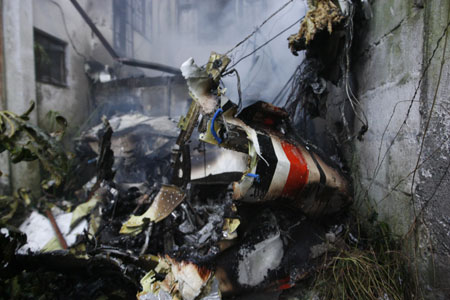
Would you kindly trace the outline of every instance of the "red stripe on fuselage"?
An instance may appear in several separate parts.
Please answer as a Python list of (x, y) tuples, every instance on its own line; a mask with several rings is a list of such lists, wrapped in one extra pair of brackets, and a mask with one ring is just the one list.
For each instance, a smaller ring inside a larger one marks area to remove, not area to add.
[(288, 197), (290, 198), (296, 196), (297, 193), (303, 189), (307, 182), (309, 173), (308, 169), (307, 164), (300, 150), (296, 146), (282, 140), (281, 144), (284, 151), (286, 155), (290, 162), (290, 168), (288, 177), (282, 193), (282, 197)]

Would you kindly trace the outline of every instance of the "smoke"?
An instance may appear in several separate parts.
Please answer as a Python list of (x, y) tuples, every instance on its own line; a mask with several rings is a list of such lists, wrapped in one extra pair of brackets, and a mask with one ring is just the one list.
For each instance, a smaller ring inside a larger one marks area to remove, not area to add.
[[(198, 65), (204, 65), (207, 61), (211, 51), (225, 53), (250, 34), (265, 20), (283, 5), (287, 1), (261, 0), (198, 0), (194, 1), (184, 0), (176, 0), (176, 9), (170, 10), (166, 1), (153, 1), (153, 6), (156, 10), (152, 16), (158, 15), (156, 32), (153, 37), (151, 60), (165, 63), (174, 66), (179, 66), (191, 56)], [(298, 31), (299, 23), (256, 52), (240, 62), (235, 67), (240, 75), (244, 104), (256, 100), (262, 100), (272, 102), (289, 79), (303, 58), (299, 56), (293, 56), (288, 48), (287, 39), (289, 35)], [(289, 5), (272, 18), (248, 40), (229, 54), (232, 60), (231, 65), (254, 50), (291, 25), (305, 14), (307, 4), (302, 0), (293, 0)], [(222, 80), (227, 89), (227, 96), (236, 103), (238, 99), (236, 77), (228, 76)], [(286, 99), (282, 99), (279, 103), (283, 104)], [(167, 19), (162, 16), (167, 15)]]

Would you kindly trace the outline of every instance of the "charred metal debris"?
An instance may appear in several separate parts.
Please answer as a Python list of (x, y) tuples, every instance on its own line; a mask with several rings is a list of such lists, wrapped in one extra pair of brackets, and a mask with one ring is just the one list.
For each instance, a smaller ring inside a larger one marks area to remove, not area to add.
[[(339, 155), (338, 151), (349, 152), (349, 142), (355, 138), (362, 139), (369, 126), (365, 113), (361, 108), (359, 100), (355, 95), (355, 87), (351, 69), (351, 53), (354, 40), (354, 27), (372, 17), (371, 7), (367, 0), (350, 1), (314, 0), (308, 2), (309, 10), (302, 22), (298, 33), (289, 37), (289, 48), (295, 56), (300, 51), (304, 51), (305, 58), (280, 94), (284, 93), (288, 94), (287, 101), (284, 106), (293, 118), (294, 127), (300, 132), (304, 132), (304, 138), (321, 147), (330, 156)], [(359, 132), (353, 133), (354, 123), (358, 122)], [(316, 137), (318, 133), (326, 138), (319, 141)]]
[[(181, 72), (187, 83), (192, 100), (188, 112), (177, 123), (165, 116), (151, 117), (138, 113), (117, 115), (86, 131), (77, 139), (76, 166), (70, 175), (82, 188), (65, 189), (63, 194), (54, 193), (49, 203), (33, 201), (26, 192), (2, 202), (2, 217), (2, 227), (0, 232), (2, 277), (18, 281), (36, 280), (34, 273), (44, 281), (58, 280), (46, 291), (56, 298), (98, 297), (152, 299), (197, 299), (210, 300), (262, 290), (276, 297), (311, 275), (322, 261), (321, 255), (343, 243), (345, 212), (352, 202), (350, 182), (335, 159), (304, 139), (309, 137), (298, 134), (302, 122), (327, 113), (322, 108), (325, 92), (334, 89), (343, 89), (351, 107), (358, 107), (350, 89), (348, 53), (351, 47), (354, 5), (351, 1), (313, 1), (298, 33), (288, 40), (293, 52), (306, 49), (306, 58), (293, 77), (294, 86), (286, 109), (261, 101), (242, 109), (227, 98), (220, 84), (221, 77), (228, 73), (229, 57), (212, 52), (205, 67), (198, 67), (191, 57), (181, 67)], [(30, 212), (23, 222), (10, 222), (17, 213), (19, 204)], [(3, 137), (13, 138), (11, 122), (1, 122)], [(350, 132), (347, 111), (341, 111), (343, 128)], [(337, 59), (342, 63), (336, 66), (331, 63)], [(71, 197), (77, 198), (75, 202), (66, 201)], [(18, 291), (9, 290), (10, 295)]]

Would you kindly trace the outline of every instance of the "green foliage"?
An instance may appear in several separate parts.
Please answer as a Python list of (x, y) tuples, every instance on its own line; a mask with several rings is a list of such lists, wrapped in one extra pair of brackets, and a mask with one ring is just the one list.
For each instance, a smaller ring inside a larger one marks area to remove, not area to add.
[(394, 300), (417, 299), (418, 295), (414, 295), (414, 283), (407, 268), (410, 264), (407, 258), (401, 250), (401, 245), (398, 239), (394, 237), (385, 223), (376, 223), (370, 231), (370, 238), (360, 237), (359, 246), (347, 247), (333, 253), (328, 253), (323, 265), (318, 271), (315, 279), (314, 288), (318, 293), (321, 299), (368, 299), (372, 300), (387, 299)]
[(49, 110), (46, 115), (46, 121), (48, 130), (52, 132), (51, 136), (55, 138), (59, 141), (61, 141), (62, 137), (64, 136), (65, 130), (67, 127), (67, 121), (59, 112), (51, 110)]
[(31, 198), (28, 190), (21, 188), (11, 196), (1, 195), (0, 198), (0, 226), (3, 226), (7, 224), (15, 226), (19, 226), (23, 218), (17, 216), (23, 216), (24, 209), (31, 204)]
[(32, 102), (29, 109), (21, 116), (9, 111), (0, 111), (0, 153), (6, 150), (10, 153), (11, 159), (14, 164), (23, 161), (32, 161), (38, 159), (42, 165), (44, 170), (48, 173), (48, 178), (42, 182), (42, 187), (47, 190), (53, 187), (58, 187), (63, 183), (64, 179), (70, 168), (70, 157), (64, 150), (59, 142), (67, 125), (66, 121), (63, 117), (59, 116), (55, 119), (59, 126), (59, 130), (53, 133), (49, 134), (29, 122), (29, 114), (34, 108), (34, 102)]

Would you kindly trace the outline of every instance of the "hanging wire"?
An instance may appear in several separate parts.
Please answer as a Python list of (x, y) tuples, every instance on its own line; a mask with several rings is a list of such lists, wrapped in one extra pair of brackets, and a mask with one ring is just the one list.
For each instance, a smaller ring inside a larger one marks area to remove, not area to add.
[[(258, 47), (253, 50), (253, 51), (239, 59), (239, 60), (229, 67), (229, 69), (232, 69), (238, 64), (245, 59), (249, 57), (267, 45), (274, 40), (287, 31), (293, 27), (298, 23), (302, 21), (304, 17), (301, 17), (301, 18), (297, 20), (292, 24), (286, 28)], [(224, 76), (230, 74), (230, 72), (228, 72), (224, 74)]]
[(232, 48), (225, 53), (225, 55), (228, 55), (229, 54), (244, 43), (249, 39), (258, 31), (272, 18), (285, 8), (295, 0), (289, 0), (282, 6), (272, 14), (266, 19), (258, 26), (256, 27), (252, 33), (251, 33), (241, 41), (238, 43)]
[[(354, 94), (349, 84), (350, 55), (350, 51), (351, 45), (353, 38), (353, 17), (355, 12), (354, 10), (354, 6), (350, 4), (350, 11), (349, 16), (347, 19), (347, 24), (344, 26), (348, 29), (348, 33), (345, 44), (345, 89), (346, 93), (353, 111), (358, 120), (363, 124), (358, 134), (358, 139), (362, 139), (362, 135), (368, 130), (368, 120), (366, 115), (358, 98)], [(359, 110), (361, 113), (360, 115)]]
[(239, 98), (237, 113), (239, 113), (242, 107), (242, 98), (241, 83), (240, 76), (237, 70), (236, 69), (232, 69), (226, 73), (228, 75), (234, 73), (236, 74), (237, 80), (238, 99)]
[(66, 22), (66, 18), (63, 10), (60, 4), (52, 0), (50, 2), (56, 6), (57, 6), (61, 14), (62, 19), (64, 27), (66, 33), (71, 46), (77, 55), (84, 59), (84, 61), (88, 61), (87, 60), (86, 56), (81, 53), (76, 47), (69, 32), (68, 27)]
[[(280, 104), (283, 99), (284, 95), (288, 92), (289, 89), (287, 88), (289, 85), (298, 75), (301, 65), (299, 65), (294, 71), (290, 78), (288, 80), (276, 96), (273, 101), (273, 104), (277, 106)], [(291, 87), (292, 89), (292, 86)]]

